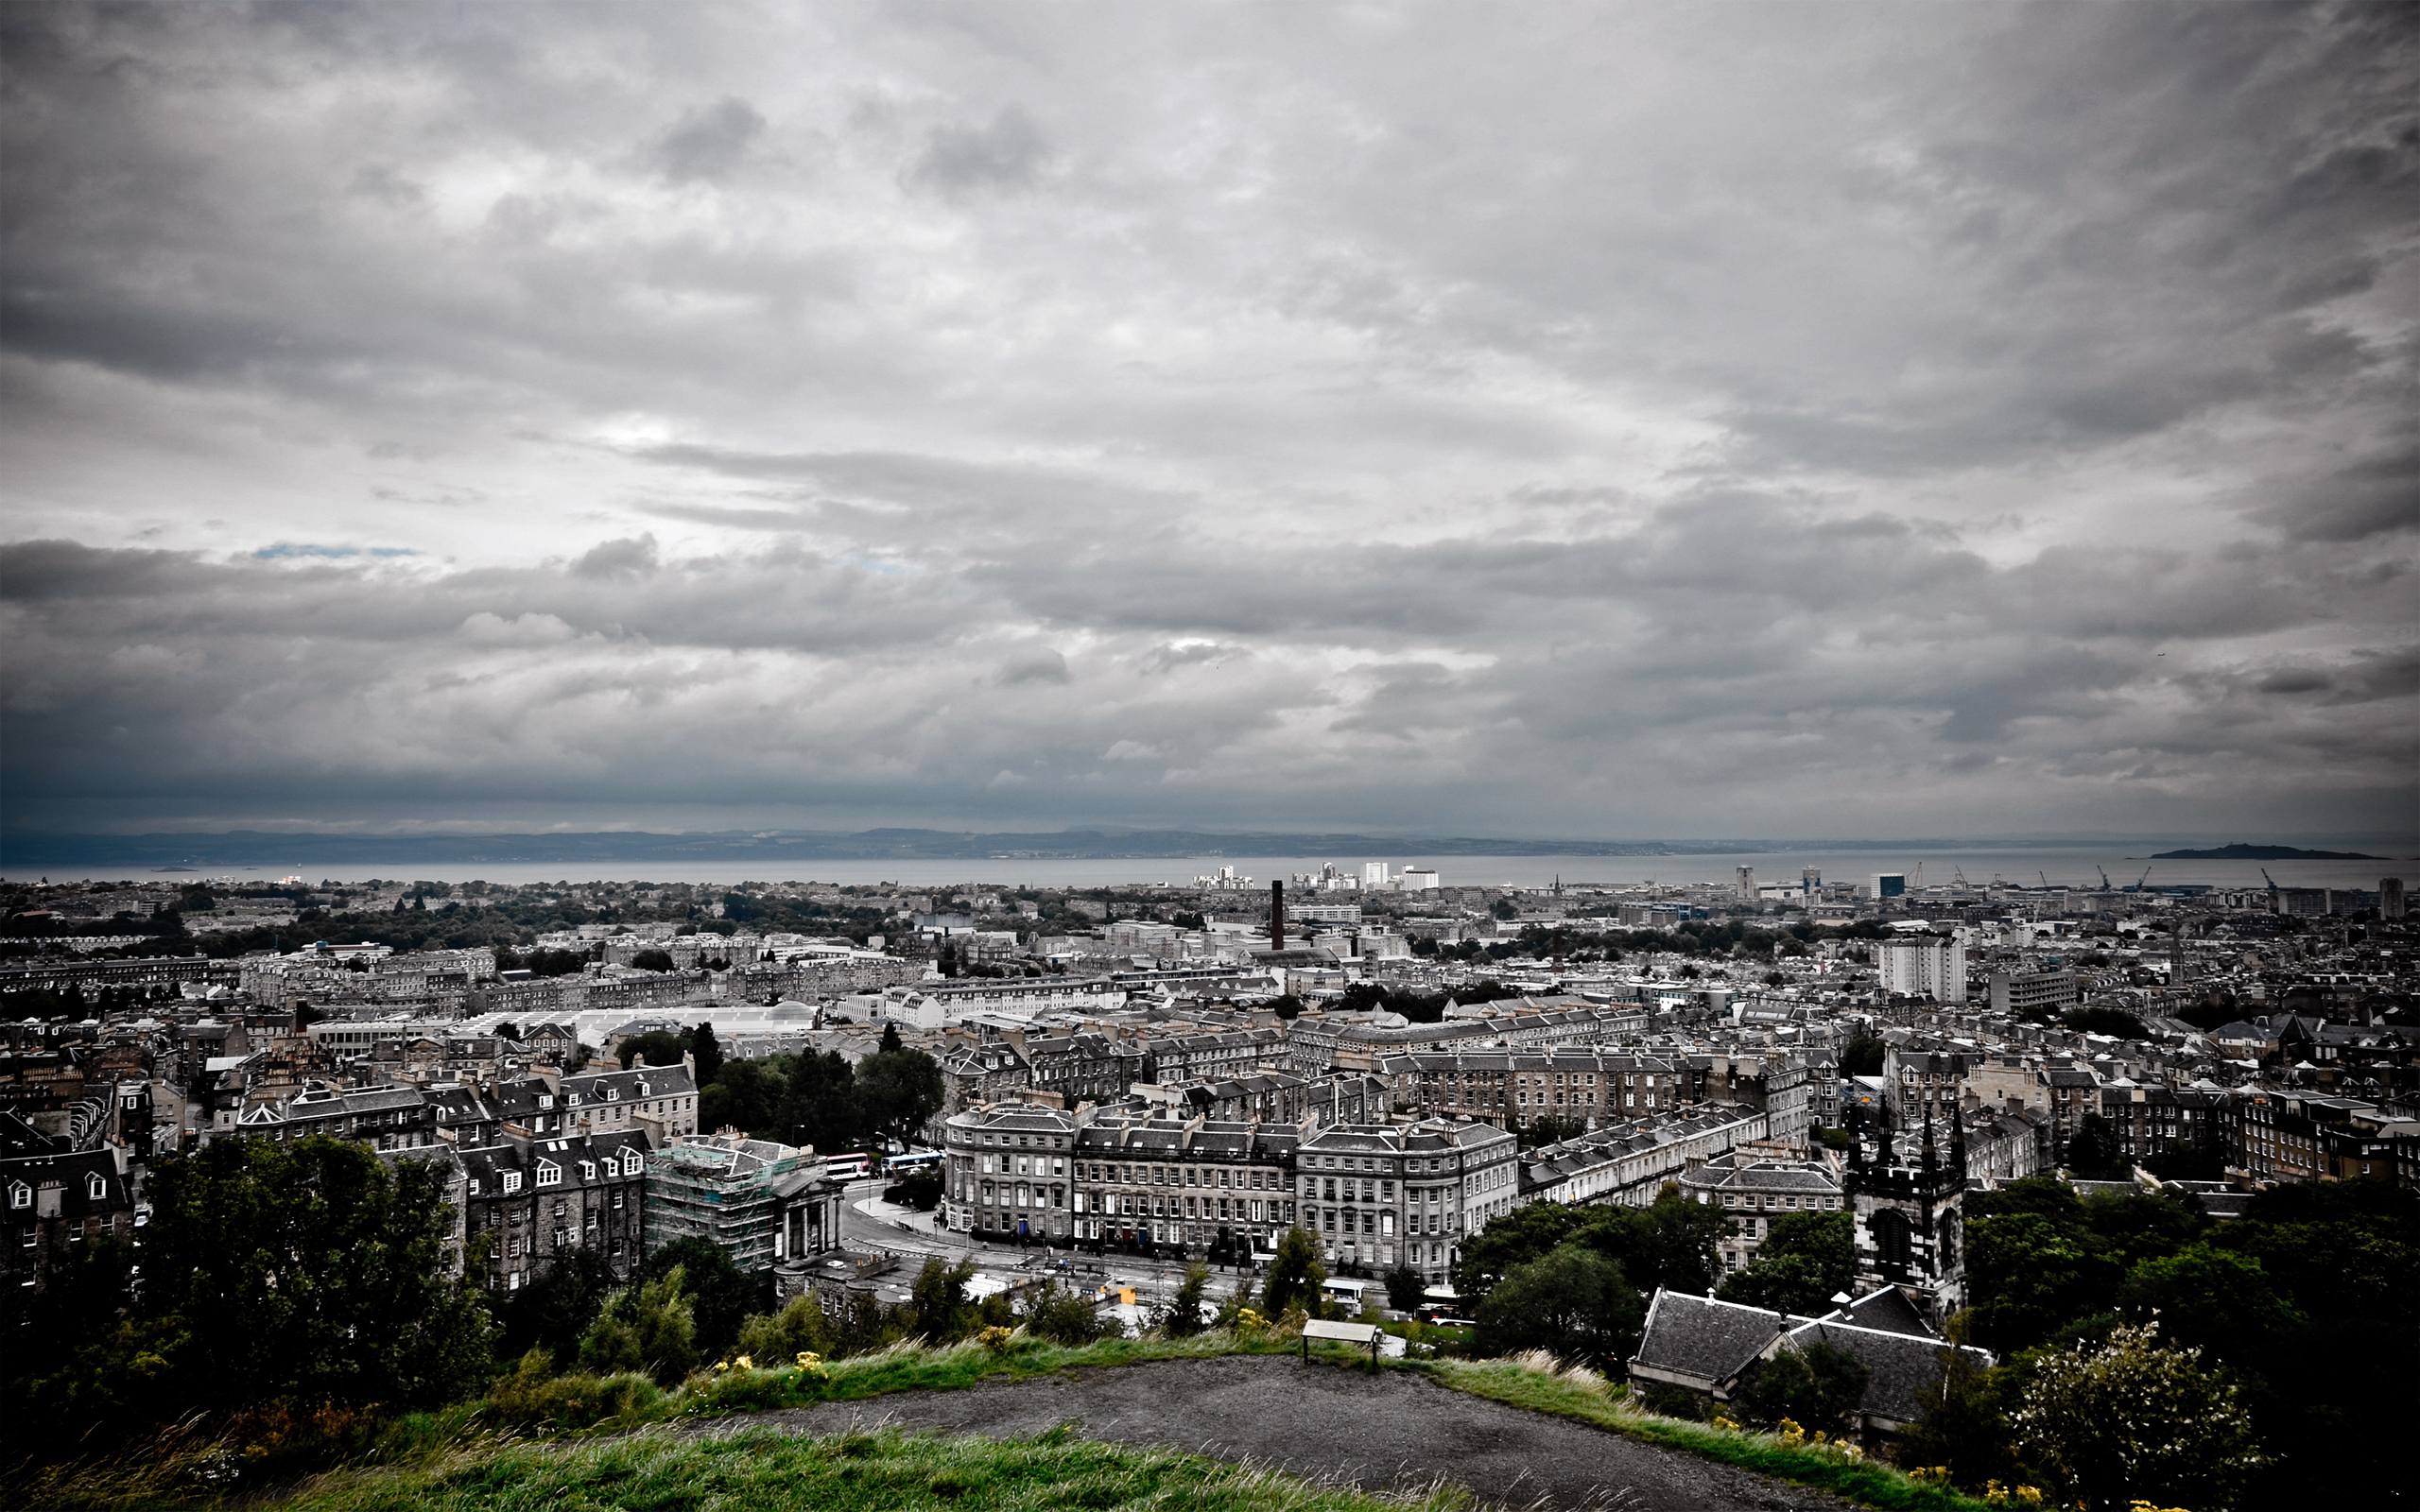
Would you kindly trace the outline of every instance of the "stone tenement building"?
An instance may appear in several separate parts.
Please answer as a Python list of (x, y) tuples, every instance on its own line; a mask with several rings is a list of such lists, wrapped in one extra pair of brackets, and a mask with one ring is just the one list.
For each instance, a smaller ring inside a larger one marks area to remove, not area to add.
[(1476, 1122), (1340, 1125), (1322, 1129), (1022, 1106), (974, 1108), (948, 1120), (942, 1222), (953, 1229), (987, 1234), (1184, 1247), (1201, 1253), (1264, 1249), (1297, 1224), (1318, 1236), (1331, 1263), (1376, 1270), (1407, 1263), (1431, 1280), (1443, 1279), (1461, 1241), (1520, 1201), (1515, 1140), (1504, 1131)]
[(498, 1145), (459, 1151), (458, 1158), (464, 1168), (467, 1252), (478, 1256), (486, 1236), (483, 1279), (492, 1288), (516, 1290), (570, 1249), (585, 1247), (603, 1257), (616, 1279), (629, 1280), (642, 1256), (644, 1195), (649, 1143), (643, 1132), (625, 1131), (612, 1134), (511, 1140)]

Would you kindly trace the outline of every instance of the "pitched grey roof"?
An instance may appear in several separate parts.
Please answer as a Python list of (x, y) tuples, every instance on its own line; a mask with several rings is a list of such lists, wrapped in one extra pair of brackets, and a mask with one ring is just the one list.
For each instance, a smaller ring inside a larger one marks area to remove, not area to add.
[[(1924, 1410), (1923, 1392), (1941, 1378), (1947, 1345), (1939, 1339), (1819, 1320), (1791, 1331), (1788, 1346), (1806, 1349), (1818, 1342), (1841, 1350), (1864, 1364), (1869, 1377), (1858, 1409), (1865, 1415), (1903, 1423), (1917, 1421)], [(1969, 1349), (1979, 1365), (1990, 1366), (1993, 1358), (1983, 1350)]]
[(1652, 1301), (1632, 1366), (1667, 1372), (1708, 1388), (1724, 1387), (1753, 1362), (1786, 1326), (1806, 1321), (1768, 1310), (1659, 1289)]
[(1921, 1312), (1894, 1286), (1883, 1285), (1827, 1315), (1825, 1320), (1836, 1320), (1873, 1330), (1937, 1340), (1940, 1336)]

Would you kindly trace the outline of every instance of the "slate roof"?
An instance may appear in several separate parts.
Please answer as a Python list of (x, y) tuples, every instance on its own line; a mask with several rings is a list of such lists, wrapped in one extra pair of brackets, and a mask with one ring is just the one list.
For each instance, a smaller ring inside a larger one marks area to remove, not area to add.
[(1633, 1368), (1664, 1372), (1709, 1389), (1724, 1388), (1758, 1356), (1786, 1326), (1806, 1321), (1772, 1311), (1659, 1288), (1651, 1304), (1639, 1345), (1632, 1360)]
[[(1788, 1346), (1804, 1349), (1821, 1342), (1857, 1358), (1869, 1373), (1858, 1409), (1864, 1416), (1902, 1423), (1915, 1422), (1923, 1414), (1923, 1391), (1941, 1378), (1945, 1345), (1941, 1340), (1818, 1319), (1789, 1332)], [(1984, 1350), (1967, 1349), (1979, 1365), (1988, 1366), (1994, 1358)]]
[(1894, 1286), (1883, 1285), (1826, 1315), (1824, 1320), (1835, 1320), (1876, 1331), (1937, 1340), (1939, 1333), (1918, 1309)]

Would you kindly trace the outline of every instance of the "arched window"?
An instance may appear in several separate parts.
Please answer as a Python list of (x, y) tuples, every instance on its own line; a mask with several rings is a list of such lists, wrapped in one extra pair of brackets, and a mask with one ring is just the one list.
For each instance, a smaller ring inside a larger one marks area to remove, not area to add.
[(1876, 1212), (1870, 1223), (1881, 1265), (1887, 1271), (1906, 1272), (1910, 1264), (1912, 1249), (1910, 1226), (1906, 1215), (1896, 1209), (1885, 1208)]

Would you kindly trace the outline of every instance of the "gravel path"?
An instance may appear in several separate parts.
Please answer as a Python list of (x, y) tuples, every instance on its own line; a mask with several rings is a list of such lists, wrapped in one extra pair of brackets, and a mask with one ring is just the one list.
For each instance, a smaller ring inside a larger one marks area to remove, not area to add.
[(1517, 1507), (1665, 1512), (1760, 1509), (1848, 1512), (1844, 1504), (1811, 1490), (1578, 1424), (1459, 1393), (1407, 1372), (1365, 1373), (1263, 1356), (1173, 1361), (752, 1415), (701, 1425), (707, 1434), (760, 1426), (816, 1436), (877, 1426), (1005, 1437), (1031, 1435), (1066, 1421), (1090, 1437), (1140, 1446), (1168, 1447), (1277, 1467), (1314, 1479), (1347, 1480), (1374, 1491), (1426, 1486), (1442, 1478), (1461, 1483), (1489, 1502)]

